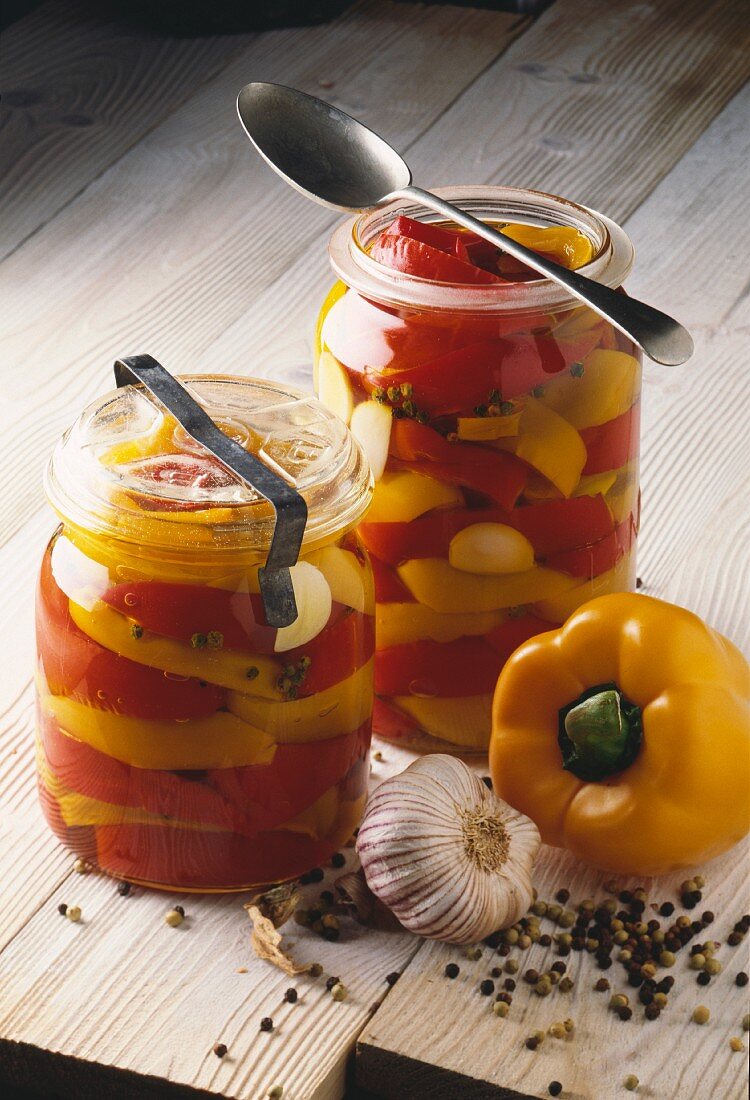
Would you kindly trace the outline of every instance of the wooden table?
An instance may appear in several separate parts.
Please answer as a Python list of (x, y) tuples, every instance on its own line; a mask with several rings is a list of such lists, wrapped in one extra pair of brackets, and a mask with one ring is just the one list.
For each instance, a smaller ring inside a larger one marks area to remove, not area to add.
[[(582, 969), (568, 1013), (586, 1020), (575, 1041), (531, 1055), (521, 1041), (540, 1013), (529, 1005), (503, 1023), (474, 989), (488, 962), (467, 963), (455, 984), (441, 978), (445, 961), (461, 953), (402, 934), (348, 927), (340, 944), (328, 944), (290, 925), (297, 954), (342, 977), (351, 992), (344, 1003), (332, 1003), (320, 980), (298, 979), (299, 1003), (281, 1001), (290, 980), (252, 957), (242, 897), (182, 898), (190, 918), (176, 931), (162, 921), (174, 897), (139, 891), (123, 899), (105, 877), (73, 874), (71, 857), (47, 831), (36, 805), (32, 744), (32, 591), (36, 562), (54, 521), (42, 498), (40, 473), (55, 440), (86, 402), (110, 386), (115, 355), (150, 351), (173, 370), (251, 373), (309, 381), (310, 337), (315, 311), (330, 280), (324, 249), (336, 215), (307, 203), (271, 175), (247, 144), (234, 115), (234, 96), (248, 79), (276, 79), (325, 96), (381, 131), (407, 155), (425, 184), (504, 182), (558, 192), (605, 211), (625, 225), (639, 252), (629, 289), (687, 322), (698, 342), (692, 363), (675, 370), (646, 366), (641, 572), (647, 591), (691, 607), (739, 643), (748, 647), (748, 324), (747, 257), (750, 253), (747, 11), (738, 0), (558, 0), (535, 22), (508, 13), (364, 0), (330, 26), (197, 40), (164, 40), (97, 17), (96, 6), (49, 2), (7, 30), (3, 53), (1, 282), (4, 450), (0, 499), (3, 633), (0, 810), (0, 1084), (81, 1098), (215, 1095), (255, 1099), (280, 1083), (288, 1100), (341, 1097), (350, 1053), (358, 1042), (357, 1082), (387, 1097), (543, 1096), (552, 1077), (564, 1082), (566, 1099), (620, 1097), (624, 1072), (637, 1073), (643, 1097), (736, 1099), (745, 1094), (746, 1058), (728, 1050), (748, 1000), (727, 978), (699, 992), (686, 972), (675, 1004), (657, 1024), (619, 1024), (595, 999)], [(719, 940), (746, 907), (747, 847), (707, 867), (706, 905), (716, 911)], [(574, 890), (594, 891), (601, 881), (545, 851), (538, 871), (540, 893), (569, 880)], [(372, 764), (375, 781), (408, 762), (408, 754), (381, 745), (384, 760)], [(721, 948), (729, 976), (747, 961), (746, 948)], [(699, 999), (713, 1009), (712, 1025), (700, 1029), (688, 1020)], [(81, 905), (84, 920), (76, 926), (56, 914), (59, 902)], [(264, 1014), (277, 1021), (271, 1036), (258, 1031)], [(217, 1040), (230, 1048), (222, 1061), (211, 1052)], [(384, 977), (396, 969), (403, 975), (390, 991)], [(675, 893), (671, 879), (658, 885), (659, 897)]]

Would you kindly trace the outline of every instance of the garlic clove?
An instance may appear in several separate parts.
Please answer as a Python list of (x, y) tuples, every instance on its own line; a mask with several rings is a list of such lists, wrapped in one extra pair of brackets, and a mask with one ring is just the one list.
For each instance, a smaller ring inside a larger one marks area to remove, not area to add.
[(355, 408), (351, 418), (350, 430), (361, 445), (369, 462), (374, 480), (378, 481), (383, 475), (387, 461), (393, 420), (391, 409), (373, 400), (362, 403)]
[(462, 761), (447, 755), (435, 754), (421, 757), (400, 774), (381, 783), (368, 802), (357, 840), (357, 850), (369, 889), (389, 907), (403, 926), (420, 935), (455, 943), (473, 943), (520, 919), (532, 902), (531, 870), (541, 841), (535, 824), (497, 797)]
[(290, 571), (298, 614), (297, 619), (289, 625), (279, 628), (277, 632), (274, 647), (275, 652), (283, 652), (308, 643), (324, 628), (330, 616), (332, 607), (332, 597), (331, 590), (323, 573), (309, 562), (303, 561), (291, 566)]

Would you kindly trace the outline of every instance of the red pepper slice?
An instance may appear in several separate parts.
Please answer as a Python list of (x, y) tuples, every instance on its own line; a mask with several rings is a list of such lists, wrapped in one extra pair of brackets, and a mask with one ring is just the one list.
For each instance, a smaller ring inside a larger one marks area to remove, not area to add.
[(497, 653), (481, 638), (465, 637), (452, 642), (441, 643), (427, 639), (378, 650), (375, 673), (375, 690), (378, 695), (424, 695), (440, 697), (450, 697), (485, 694), (493, 690), (501, 667)]
[(525, 505), (512, 509), (450, 509), (433, 511), (408, 523), (364, 522), (359, 529), (360, 535), (372, 558), (396, 566), (411, 558), (447, 557), (451, 539), (461, 530), (476, 523), (498, 523), (510, 525), (523, 533), (534, 546), (535, 553), (540, 559), (554, 553), (599, 541), (614, 530), (612, 515), (603, 497), (599, 495)]
[[(374, 577), (375, 595), (377, 603), (404, 602), (415, 602), (414, 597), (393, 570), (372, 554), (370, 558)], [(388, 528), (394, 526), (410, 526), (405, 524), (385, 524), (369, 525)], [(395, 560), (391, 564), (399, 564)]]
[(400, 215), (390, 224), (381, 236), (405, 237), (418, 241), (449, 254), (455, 254), (455, 244), (461, 237), (458, 231), (432, 224), (411, 219), (404, 215)]
[(599, 426), (583, 429), (580, 433), (587, 450), (587, 460), (583, 470), (584, 475), (604, 472), (620, 468), (637, 455), (639, 443), (640, 400), (618, 417)]
[(411, 716), (406, 714), (392, 704), (376, 696), (374, 700), (373, 719), (373, 730), (378, 735), (393, 741), (412, 739), (421, 728), (418, 722)]
[(420, 241), (386, 232), (377, 239), (371, 249), (371, 257), (393, 270), (434, 281), (472, 285), (498, 283), (502, 281), (497, 275), (465, 262), (458, 258)]
[(210, 715), (223, 705), (225, 694), (223, 688), (194, 679), (175, 679), (168, 677), (159, 669), (139, 664), (104, 648), (80, 630), (70, 617), (68, 598), (57, 586), (49, 566), (49, 556), (45, 554), (38, 587), (36, 614), (40, 668), (51, 693), (68, 695), (75, 700), (137, 718), (167, 718), (184, 719)]
[(40, 734), (50, 769), (68, 790), (112, 804), (139, 808), (171, 819), (218, 826), (247, 836), (278, 827), (313, 803), (330, 787), (342, 781), (367, 752), (370, 736), (369, 721), (353, 732), (326, 741), (279, 745), (270, 764), (181, 772), (136, 768), (110, 757), (64, 733), (52, 718), (40, 714)]
[(593, 578), (613, 568), (624, 555), (629, 552), (638, 531), (632, 514), (627, 520), (619, 524), (604, 538), (592, 544), (559, 552), (548, 556), (546, 562), (549, 567), (578, 577)]
[(527, 614), (516, 618), (511, 618), (485, 636), (486, 643), (492, 647), (500, 661), (502, 665), (521, 644), (533, 636), (551, 629), (549, 623), (531, 614)]

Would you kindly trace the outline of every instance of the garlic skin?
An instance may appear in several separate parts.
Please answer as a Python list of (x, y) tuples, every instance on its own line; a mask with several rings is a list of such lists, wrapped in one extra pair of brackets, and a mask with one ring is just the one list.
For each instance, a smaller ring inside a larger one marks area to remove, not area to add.
[(408, 930), (425, 937), (458, 944), (473, 943), (520, 920), (532, 903), (531, 870), (541, 842), (536, 824), (497, 797), (465, 763), (449, 755), (432, 754), (421, 757), (401, 773), (383, 782), (369, 798), (356, 846), (368, 886)]

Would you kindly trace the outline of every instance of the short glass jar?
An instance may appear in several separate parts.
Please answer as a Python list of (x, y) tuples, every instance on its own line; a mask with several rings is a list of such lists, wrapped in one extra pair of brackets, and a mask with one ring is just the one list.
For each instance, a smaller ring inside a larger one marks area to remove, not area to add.
[(209, 454), (140, 386), (124, 386), (91, 404), (58, 444), (48, 468), (46, 492), (61, 521), (44, 554), (37, 595), (38, 775), (42, 806), (53, 832), (80, 857), (115, 877), (158, 887), (208, 891), (238, 890), (294, 878), (325, 860), (352, 835), (362, 812), (368, 774), (374, 641), (374, 592), (371, 569), (354, 528), (371, 498), (372, 478), (361, 450), (345, 427), (313, 398), (275, 383), (221, 376), (192, 376), (182, 382), (224, 431), (286, 478), (307, 501), (308, 519), (298, 563), (291, 568), (299, 618), (280, 630), (266, 625), (258, 579), (274, 527), (273, 509), (263, 498)]
[[(490, 731), (492, 693), (502, 664), (522, 641), (565, 620), (576, 607), (599, 594), (632, 588), (635, 577), (635, 544), (639, 522), (638, 465), (641, 355), (633, 343), (555, 283), (526, 274), (478, 285), (438, 281), (387, 266), (370, 253), (397, 215), (446, 229), (431, 212), (399, 201), (341, 224), (332, 237), (329, 256), (338, 279), (323, 305), (316, 336), (316, 393), (350, 425), (369, 457), (377, 480), (372, 508), (359, 528), (375, 569), (377, 638), (374, 725), (377, 734), (420, 748), (444, 751), (485, 751)], [(532, 191), (495, 187), (442, 188), (438, 193), (487, 223), (518, 226), (512, 233), (531, 247), (526, 226), (576, 229), (586, 247), (582, 274), (619, 288), (632, 266), (633, 249), (625, 233), (609, 219), (567, 200)], [(415, 238), (440, 235), (419, 230)], [(467, 258), (462, 244), (453, 253)]]

